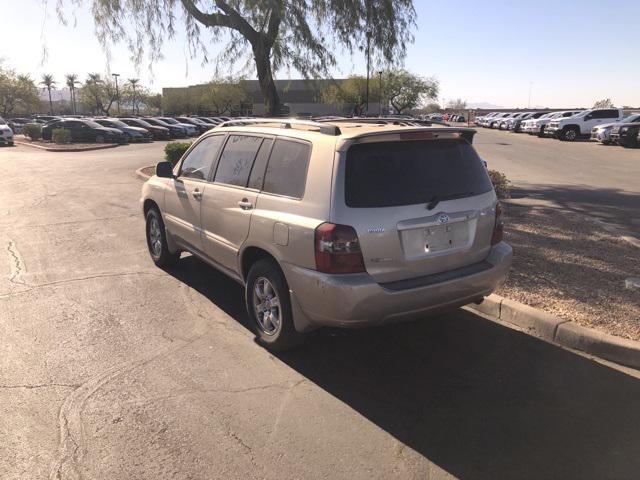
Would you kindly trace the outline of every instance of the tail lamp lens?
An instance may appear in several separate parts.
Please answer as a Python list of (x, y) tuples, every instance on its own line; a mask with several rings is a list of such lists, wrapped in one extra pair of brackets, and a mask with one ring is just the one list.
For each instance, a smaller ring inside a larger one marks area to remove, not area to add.
[(315, 254), (316, 268), (319, 272), (337, 274), (348, 273), (358, 273), (365, 272), (364, 262), (357, 234), (353, 227), (344, 225), (338, 225), (330, 223), (323, 223), (315, 229)]
[(495, 208), (495, 220), (494, 227), (491, 240), (491, 246), (495, 245), (499, 243), (503, 240), (504, 225), (502, 219), (502, 207), (499, 201)]

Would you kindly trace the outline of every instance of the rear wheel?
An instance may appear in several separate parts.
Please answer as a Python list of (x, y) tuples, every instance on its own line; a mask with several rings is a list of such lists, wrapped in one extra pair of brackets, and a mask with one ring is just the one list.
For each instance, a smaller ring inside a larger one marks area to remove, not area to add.
[(147, 243), (150, 255), (157, 267), (168, 267), (176, 264), (180, 257), (180, 252), (173, 253), (169, 251), (164, 224), (160, 212), (155, 208), (151, 208), (146, 215), (146, 235)]
[(253, 264), (248, 275), (245, 290), (245, 301), (248, 314), (252, 321), (260, 344), (270, 350), (281, 351), (289, 349), (299, 345), (304, 341), (305, 335), (295, 331), (289, 292), (285, 277), (279, 267), (274, 261), (267, 259), (262, 259)]

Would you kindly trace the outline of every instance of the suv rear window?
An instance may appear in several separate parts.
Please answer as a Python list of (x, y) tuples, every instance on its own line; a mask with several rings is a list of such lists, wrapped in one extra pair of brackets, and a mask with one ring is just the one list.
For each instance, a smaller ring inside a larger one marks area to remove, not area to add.
[(347, 151), (345, 179), (345, 201), (347, 206), (355, 208), (390, 207), (428, 203), (436, 198), (441, 200), (466, 197), (488, 192), (492, 189), (492, 185), (482, 161), (472, 146), (464, 139), (443, 139), (402, 142), (385, 142), (354, 145)]

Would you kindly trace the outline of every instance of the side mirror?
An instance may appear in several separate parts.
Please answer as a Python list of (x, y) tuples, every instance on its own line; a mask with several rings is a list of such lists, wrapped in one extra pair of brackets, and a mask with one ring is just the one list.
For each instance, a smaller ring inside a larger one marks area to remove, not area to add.
[(170, 162), (165, 161), (159, 162), (156, 166), (156, 176), (163, 178), (174, 178), (173, 171), (174, 165)]

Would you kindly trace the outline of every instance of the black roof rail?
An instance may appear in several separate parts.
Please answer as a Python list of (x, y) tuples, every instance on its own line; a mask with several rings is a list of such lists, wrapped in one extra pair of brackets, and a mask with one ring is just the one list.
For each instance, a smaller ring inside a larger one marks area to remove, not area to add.
[(292, 118), (251, 118), (249, 119), (245, 119), (225, 121), (216, 127), (219, 128), (233, 126), (260, 125), (275, 124), (284, 129), (290, 129), (303, 126), (316, 128), (320, 133), (335, 136), (342, 134), (338, 126), (311, 120), (303, 120)]

